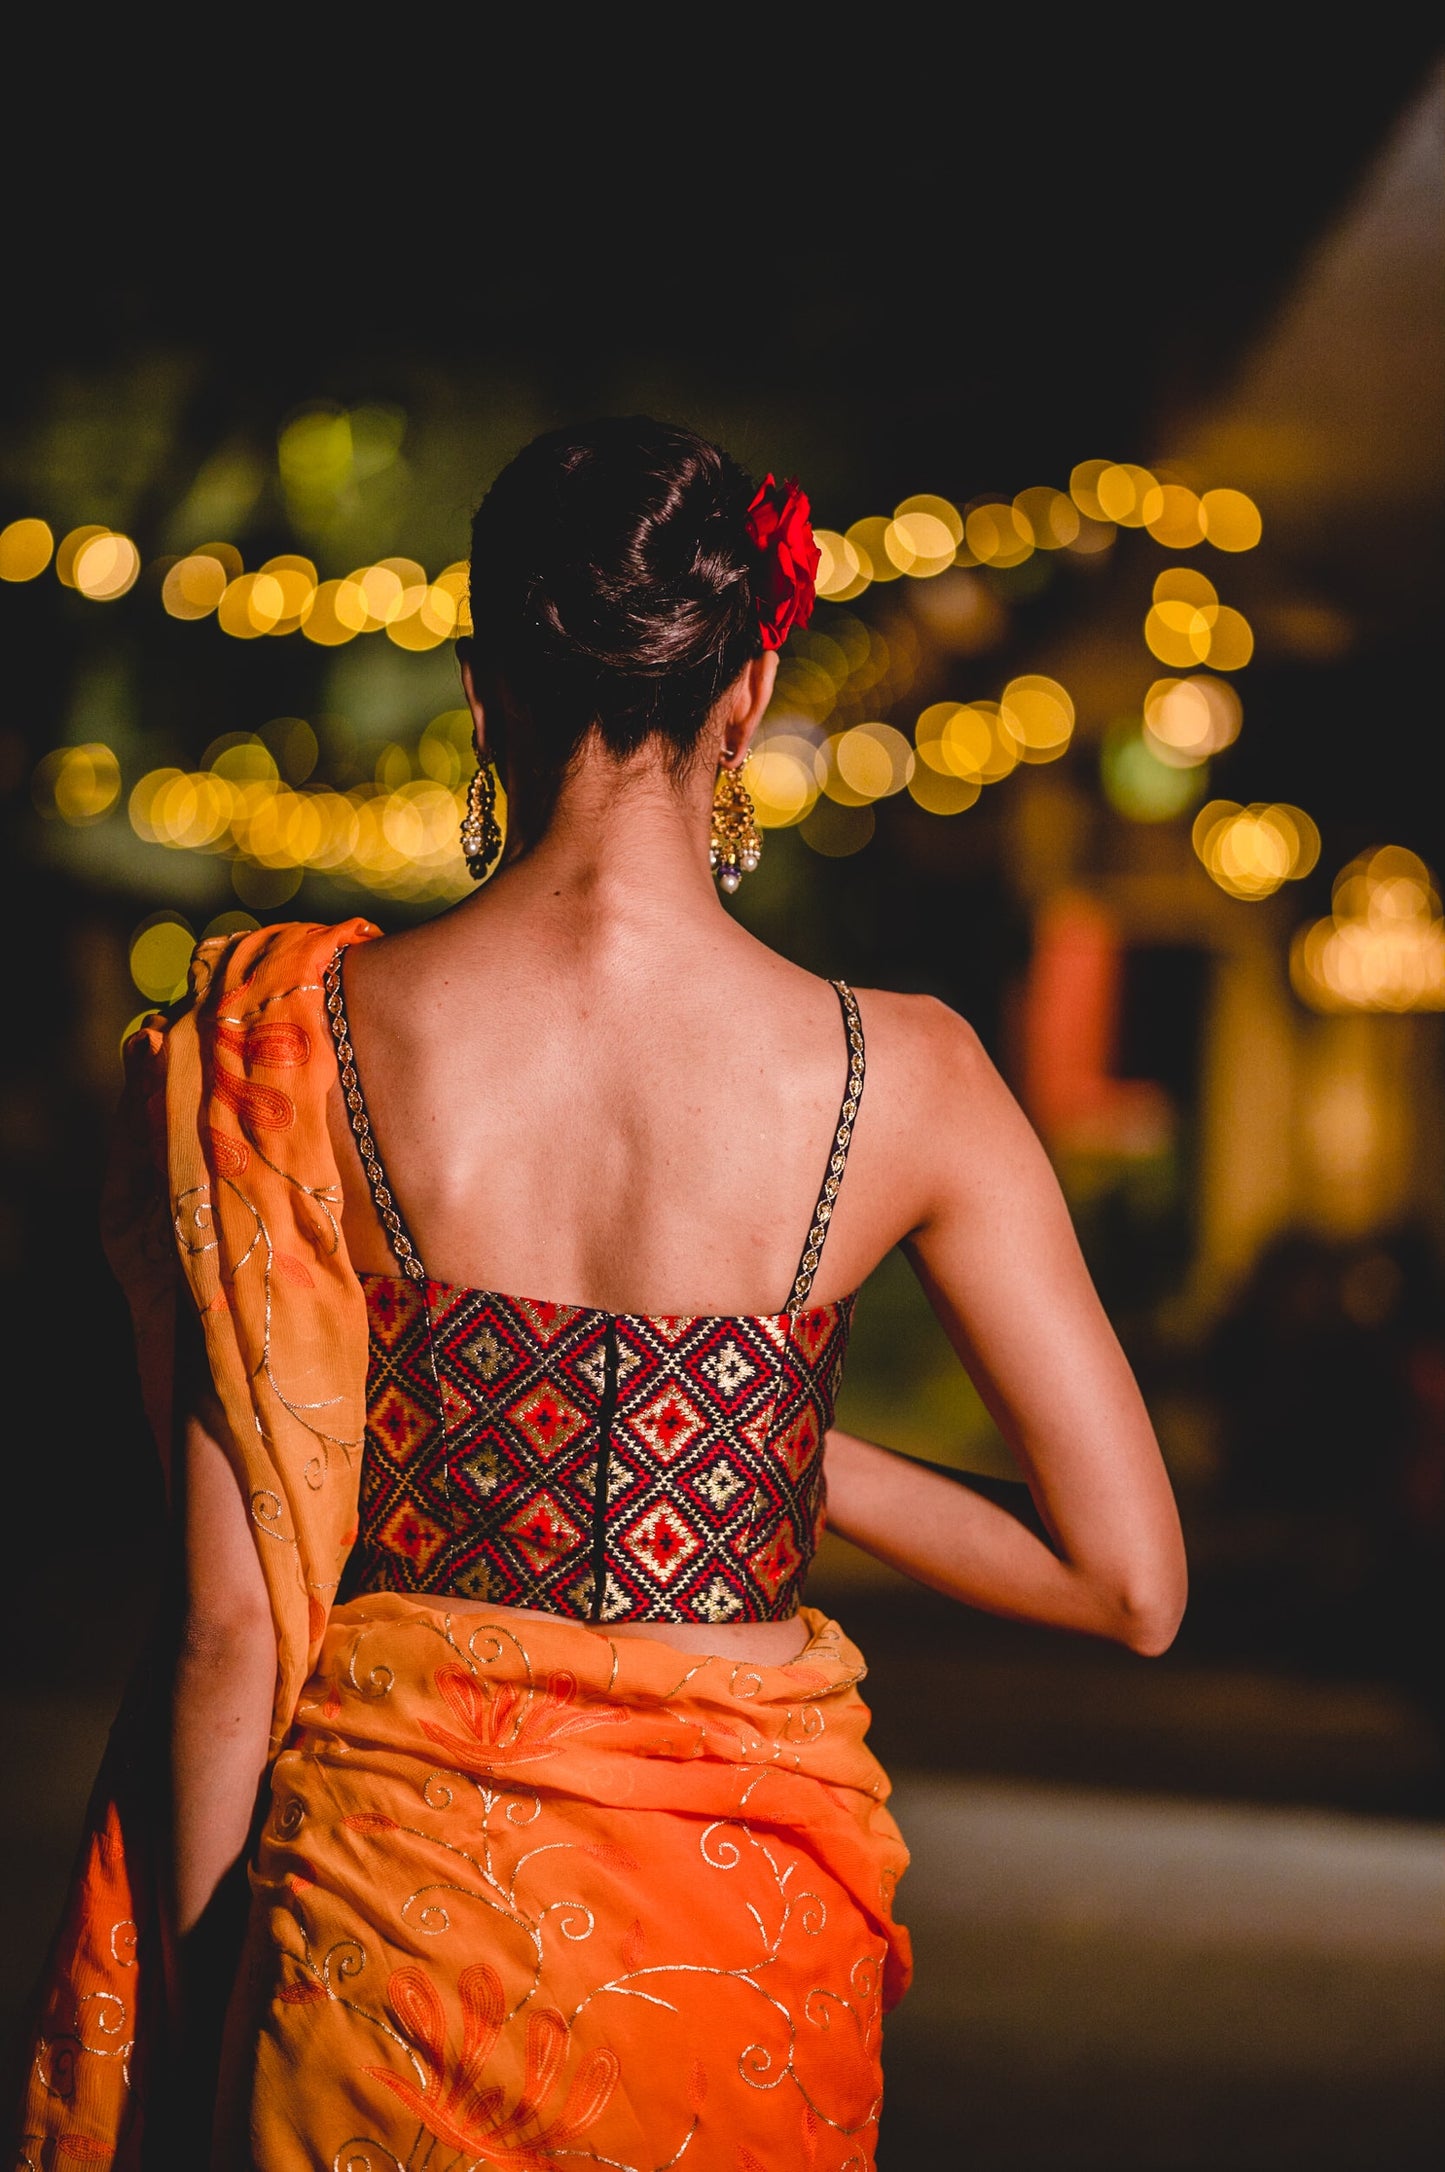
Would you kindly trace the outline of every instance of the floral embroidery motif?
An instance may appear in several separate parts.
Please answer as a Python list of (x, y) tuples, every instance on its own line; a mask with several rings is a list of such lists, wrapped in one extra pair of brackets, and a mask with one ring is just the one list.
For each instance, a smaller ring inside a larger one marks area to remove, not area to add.
[(590, 2131), (606, 2109), (618, 2081), (619, 2063), (611, 2049), (601, 2047), (582, 2060), (556, 2116), (542, 2124), (542, 2108), (557, 2086), (568, 2053), (570, 2030), (562, 2015), (548, 2008), (530, 2014), (526, 2023), (525, 2077), (516, 2101), (507, 2108), (501, 2088), (486, 2083), (485, 2070), (507, 2017), (501, 1981), (495, 1969), (483, 1962), (461, 1970), (456, 1987), (462, 2011), (462, 2039), (456, 2061), (449, 2061), (444, 2010), (439, 1994), (422, 1970), (412, 1966), (392, 1973), (386, 1999), (399, 2030), (422, 2051), (430, 2078), (426, 2089), (386, 2068), (367, 2066), (363, 2071), (389, 2089), (431, 2134), (471, 2158), (483, 2158), (503, 2172), (534, 2172), (554, 2153)]
[(498, 1765), (513, 1765), (553, 1755), (563, 1742), (576, 1735), (619, 1722), (627, 1716), (618, 1708), (603, 1704), (577, 1706), (577, 1678), (564, 1673), (553, 1674), (544, 1693), (477, 1682), (469, 1671), (441, 1668), (434, 1677), (437, 1691), (468, 1732), (470, 1742), (431, 1721), (421, 1721), (422, 1732), (436, 1745), (449, 1753), (463, 1770), (493, 1771)]
[(573, 2164), (611, 2165), (615, 2172), (733, 2172), (741, 2164), (871, 2172), (878, 2127), (882, 2014), (907, 1982), (907, 1939), (891, 1918), (892, 1889), (907, 1857), (883, 1805), (887, 1781), (865, 1748), (858, 1654), (817, 1614), (801, 1661), (764, 1669), (600, 1636), (576, 1624), (453, 1614), (438, 1603), (381, 1594), (336, 1611), (293, 1745), (280, 1758), (254, 1876), (274, 1955), (270, 2018), (261, 2038), (252, 2119), (284, 2103), (286, 2147), (319, 2164), (454, 2165), (457, 2172), (564, 2172)]

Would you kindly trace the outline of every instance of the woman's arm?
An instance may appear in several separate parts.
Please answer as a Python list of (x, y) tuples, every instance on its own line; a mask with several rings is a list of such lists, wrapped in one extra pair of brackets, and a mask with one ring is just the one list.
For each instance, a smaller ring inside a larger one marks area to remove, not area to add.
[(225, 1421), (188, 1322), (178, 1354), (179, 1460), (183, 1603), (173, 1692), (171, 1729), (174, 1929), (181, 1952), (247, 1847), (265, 1765), (278, 1659), (272, 1615), (241, 1483), (224, 1445)]
[(899, 1068), (909, 1083), (910, 1135), (903, 1174), (919, 1207), (905, 1249), (957, 1351), (1020, 1465), (1051, 1545), (994, 1502), (844, 1433), (829, 1434), (826, 1461), (830, 1526), (912, 1576), (986, 1610), (1113, 1638), (1145, 1653), (1161, 1652), (1173, 1640), (1187, 1592), (1183, 1546), (1172, 1490), (1136, 1383), (1092, 1286), (1061, 1192), (1037, 1138), (973, 1034), (953, 1012), (909, 1001), (906, 1050)]
[(962, 1477), (834, 1429), (826, 1436), (827, 1526), (893, 1567), (955, 1599), (996, 1614), (1109, 1638), (1151, 1657), (1167, 1648), (1176, 1627), (1179, 1610), (1141, 1608), (1110, 1580), (1061, 1559), (1014, 1509), (973, 1490)]

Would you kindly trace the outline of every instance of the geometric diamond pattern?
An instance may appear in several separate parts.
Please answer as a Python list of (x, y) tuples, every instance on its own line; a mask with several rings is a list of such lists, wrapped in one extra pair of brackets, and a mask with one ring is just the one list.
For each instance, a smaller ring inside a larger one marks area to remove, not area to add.
[[(380, 1589), (468, 1596), (586, 1619), (707, 1622), (785, 1618), (795, 1611), (823, 1521), (822, 1439), (834, 1415), (854, 1300), (758, 1318), (620, 1315), (427, 1282), (426, 1295), (406, 1277), (363, 1274), (370, 1338), (359, 1539), (347, 1566), (342, 1595)], [(599, 1423), (607, 1392), (609, 1330), (616, 1353), (614, 1410), (605, 1443)], [(605, 1576), (600, 1608), (594, 1584), (600, 1537)], [(438, 1421), (438, 1388), (446, 1411), (446, 1435)]]
[(403, 1275), (361, 1274), (370, 1330), (359, 1538), (344, 1569), (340, 1596), (375, 1590), (453, 1594), (599, 1621), (713, 1622), (788, 1618), (796, 1609), (823, 1526), (823, 1440), (834, 1413), (855, 1301), (807, 1305), (839, 1192), (864, 1084), (865, 1050), (856, 998), (835, 980), (845, 1026), (849, 1072), (822, 1188), (785, 1312), (753, 1317), (621, 1315), (430, 1281), (380, 1165), (349, 1039), (338, 950), (324, 976), (327, 1016), (357, 1147)]

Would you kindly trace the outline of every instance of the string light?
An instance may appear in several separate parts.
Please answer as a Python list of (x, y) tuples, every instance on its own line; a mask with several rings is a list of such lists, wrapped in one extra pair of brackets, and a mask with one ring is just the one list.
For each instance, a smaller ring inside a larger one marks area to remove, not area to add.
[[(1108, 548), (1119, 527), (1143, 527), (1165, 548), (1188, 550), (1205, 540), (1224, 552), (1244, 552), (1259, 543), (1263, 526), (1255, 503), (1238, 489), (1214, 488), (1202, 496), (1135, 463), (1093, 459), (1075, 465), (1066, 491), (1042, 484), (1020, 491), (1012, 501), (984, 499), (963, 513), (946, 497), (924, 492), (903, 499), (890, 517), (866, 516), (841, 532), (819, 527), (818, 596), (843, 605), (877, 582), (933, 578), (954, 566), (1018, 567), (1037, 550), (1087, 555)], [(432, 580), (416, 560), (391, 557), (321, 581), (310, 558), (284, 554), (247, 573), (233, 544), (213, 542), (198, 546), (165, 569), (160, 598), (168, 615), (183, 621), (217, 616), (224, 631), (241, 640), (300, 632), (320, 646), (339, 646), (362, 633), (383, 631), (401, 648), (421, 653), (471, 631), (465, 562), (450, 564)], [(357, 476), (376, 473), (395, 459), (405, 423), (394, 410), (364, 408), (351, 413), (310, 409), (284, 427), (278, 444), (282, 481), (294, 511), (309, 520)], [(53, 561), (58, 580), (95, 600), (110, 601), (128, 593), (141, 571), (140, 553), (132, 540), (98, 524), (73, 528), (57, 547), (46, 521), (27, 515), (0, 529), (0, 581), (32, 581)], [(1219, 669), (1239, 669), (1253, 642), (1239, 615), (1218, 605), (1224, 632), (1211, 623), (1211, 662)], [(1177, 667), (1204, 657), (1163, 656)]]
[[(1163, 547), (1185, 551), (1206, 539), (1226, 553), (1252, 549), (1262, 533), (1257, 507), (1239, 490), (1195, 491), (1136, 463), (1089, 459), (1072, 468), (1067, 490), (1044, 484), (961, 508), (939, 494), (918, 493), (841, 531), (818, 528), (818, 596), (835, 608), (791, 642), (749, 775), (762, 825), (799, 828), (817, 851), (859, 850), (877, 801), (906, 791), (917, 806), (940, 816), (963, 812), (1018, 766), (1057, 760), (1073, 740), (1075, 706), (1058, 682), (1030, 673), (1011, 679), (999, 700), (935, 703), (919, 717), (913, 740), (866, 711), (902, 698), (914, 673), (918, 638), (905, 618), (881, 633), (842, 608), (875, 583), (932, 579), (956, 566), (1012, 572), (1038, 552), (1086, 556), (1108, 548), (1120, 528), (1144, 528)], [(470, 717), (454, 730), (429, 725), (416, 750), (417, 776), (403, 749), (386, 750), (375, 782), (344, 793), (305, 782), (289, 762), (284, 779), (262, 743), (246, 734), (210, 752), (199, 771), (154, 769), (139, 780), (126, 803), (137, 835), (167, 848), (221, 852), (256, 874), (316, 869), (418, 894), (454, 894), (461, 858), (442, 833), (459, 815), (463, 778), (470, 775)], [(376, 632), (407, 652), (424, 653), (471, 630), (466, 562), (456, 561), (431, 578), (420, 561), (396, 555), (323, 579), (311, 557), (282, 553), (247, 571), (235, 546), (216, 540), (164, 565), (161, 606), (182, 623), (212, 618), (230, 639), (301, 636), (331, 649)], [(1159, 576), (1145, 630), (1152, 652), (1181, 677), (1155, 681), (1122, 769), (1135, 769), (1129, 812), (1139, 818), (1142, 771), (1198, 771), (1239, 733), (1240, 703), (1217, 673), (1240, 670), (1253, 652), (1252, 630), (1198, 569), (1177, 567)], [(308, 517), (396, 456), (405, 422), (394, 410), (309, 410), (282, 429), (279, 456), (287, 498)], [(32, 581), (53, 561), (58, 580), (94, 601), (116, 600), (134, 586), (142, 563), (134, 542), (105, 525), (75, 527), (57, 545), (45, 521), (25, 516), (0, 531), (0, 579)], [(61, 749), (35, 773), (40, 810), (77, 825), (101, 819), (121, 800), (120, 770), (108, 748)], [(1181, 808), (1196, 787), (1150, 785), (1151, 817)]]

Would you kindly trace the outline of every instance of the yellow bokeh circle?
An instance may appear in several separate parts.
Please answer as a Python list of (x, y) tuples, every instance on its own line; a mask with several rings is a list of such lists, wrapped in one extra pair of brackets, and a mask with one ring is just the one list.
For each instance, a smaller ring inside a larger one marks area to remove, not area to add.
[(162, 585), (162, 605), (170, 616), (187, 621), (195, 621), (210, 615), (218, 608), (228, 583), (228, 572), (220, 559), (209, 552), (189, 554), (170, 567)]
[(38, 518), (26, 517), (10, 522), (0, 533), (0, 580), (12, 583), (29, 582), (45, 570), (54, 552), (54, 538), (48, 523)]
[(1064, 687), (1050, 677), (1034, 674), (1016, 676), (1005, 688), (999, 705), (1001, 725), (1010, 733), (1024, 762), (1041, 763), (1056, 759), (1065, 752), (1075, 727), (1074, 703)]
[(1207, 538), (1214, 547), (1229, 552), (1241, 552), (1256, 547), (1262, 536), (1262, 520), (1256, 505), (1245, 493), (1234, 489), (1218, 488), (1206, 492), (1201, 501), (1201, 513)]
[(124, 595), (133, 587), (141, 569), (140, 553), (131, 538), (118, 533), (107, 531), (91, 538), (75, 554), (72, 569), (73, 586), (92, 601), (113, 601)]
[(132, 937), (129, 954), (129, 962), (132, 980), (141, 993), (155, 1002), (166, 1003), (173, 1001), (185, 993), (195, 938), (189, 926), (177, 916), (159, 914), (142, 924)]

